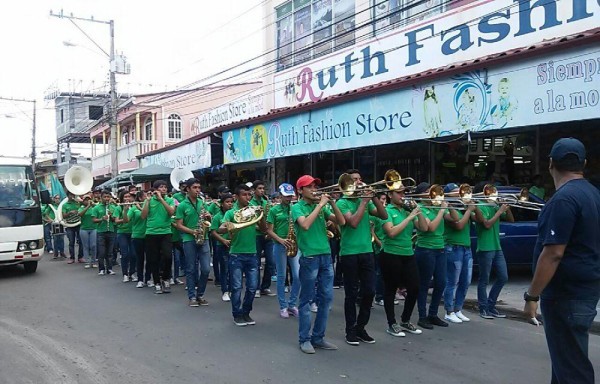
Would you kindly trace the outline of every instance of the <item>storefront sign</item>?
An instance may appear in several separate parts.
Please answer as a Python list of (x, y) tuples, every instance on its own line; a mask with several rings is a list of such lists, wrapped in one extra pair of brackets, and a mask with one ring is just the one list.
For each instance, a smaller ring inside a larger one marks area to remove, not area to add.
[(292, 106), (301, 103), (320, 100), (328, 96), (339, 94), (366, 86), (444, 66), (539, 43), (546, 40), (597, 28), (600, 15), (600, 0), (481, 0), (432, 18), (423, 23), (392, 31), (365, 42), (357, 44), (350, 50), (344, 50), (279, 73), (274, 78), (274, 107), (279, 108)]
[(206, 168), (211, 166), (211, 148), (209, 138), (205, 138), (195, 142), (187, 144), (183, 146), (168, 150), (164, 152), (144, 157), (141, 160), (141, 166), (145, 167), (152, 164), (157, 164), (172, 168), (182, 168), (186, 170), (192, 171)]
[(192, 135), (194, 136), (219, 126), (228, 124), (254, 117), (264, 114), (264, 97), (262, 87), (245, 95), (211, 110), (196, 117), (192, 122)]
[(225, 163), (236, 163), (333, 150), (362, 147), (475, 132), (532, 125), (600, 118), (600, 45), (587, 47), (489, 70), (479, 70), (454, 76), (445, 80), (317, 110), (223, 133)]

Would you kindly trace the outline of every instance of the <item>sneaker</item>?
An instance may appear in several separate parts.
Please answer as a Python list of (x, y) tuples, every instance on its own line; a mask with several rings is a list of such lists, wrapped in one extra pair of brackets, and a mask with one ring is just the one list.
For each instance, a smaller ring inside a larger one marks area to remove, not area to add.
[(66, 258), (67, 257), (65, 253), (63, 252), (61, 252), (60, 255), (61, 258)]
[(444, 317), (444, 319), (452, 323), (462, 323), (462, 319), (458, 318), (454, 312), (449, 313), (451, 314), (446, 314)]
[(255, 325), (256, 323), (250, 316), (249, 314), (244, 314), (243, 317), (244, 321), (248, 324), (246, 325)]
[(318, 311), (318, 305), (317, 307), (316, 303), (311, 303), (310, 306), (310, 311), (314, 313), (317, 313)]
[(156, 284), (155, 286), (154, 284), (155, 290), (154, 294), (163, 294), (163, 289), (161, 285), (162, 284)]
[(310, 341), (306, 341), (302, 343), (300, 343), (300, 350), (305, 353), (308, 354), (314, 354), (315, 352), (315, 350), (313, 346)]
[(155, 284), (153, 282), (149, 281), (148, 283), (147, 281), (147, 287), (155, 287)]
[(171, 291), (171, 285), (169, 281), (163, 281), (162, 284), (162, 289), (164, 293), (170, 293)]
[(173, 278), (172, 277), (169, 281), (170, 286), (171, 285), (175, 285), (175, 282)]
[(400, 300), (395, 299), (394, 301), (394, 305), (399, 305), (400, 301)]
[(289, 293), (289, 286), (285, 286), (284, 291), (285, 293)]
[(96, 263), (92, 263), (92, 268), (97, 268), (98, 266), (98, 264)]
[(455, 312), (456, 317), (457, 317), (464, 322), (468, 322), (471, 320), (463, 314), (462, 311), (457, 311), (459, 312)]
[(494, 319), (494, 317), (487, 312), (489, 311), (484, 310), (480, 310), (480, 312), (479, 314), (481, 318), (486, 319)]
[(209, 302), (203, 297), (205, 296), (199, 296), (201, 297), (197, 298), (198, 303), (202, 306), (208, 306), (209, 304)]
[(288, 310), (289, 315), (294, 317), (298, 317), (299, 316), (299, 312), (297, 307), (289, 307)]
[(137, 276), (132, 275), (130, 276), (129, 277), (131, 282), (137, 282), (138, 280)]
[(262, 295), (272, 297), (277, 295), (274, 293), (269, 289), (263, 289), (265, 290), (261, 290), (260, 294)]
[(277, 277), (278, 276), (274, 275), (272, 276), (271, 277), (271, 282), (275, 282), (277, 281)]
[(412, 334), (418, 335), (422, 333), (422, 330), (419, 329), (415, 327), (412, 323), (408, 322), (405, 322), (400, 324), (401, 328)]
[(442, 320), (437, 316), (430, 316), (429, 319), (430, 324), (441, 327), (448, 327), (449, 324), (446, 322)]
[(388, 327), (386, 331), (389, 334), (396, 337), (405, 337), (406, 335), (402, 330), (400, 326), (396, 323), (389, 326)]
[(324, 339), (319, 340), (321, 341), (314, 341), (310, 344), (315, 348), (326, 350), (336, 350), (339, 348), (334, 344), (329, 342)]
[(108, 270), (108, 275), (115, 275), (116, 273), (112, 270)]
[(228, 292), (224, 292), (226, 293), (223, 293), (222, 297), (222, 301), (227, 302), (228, 302), (232, 299), (230, 299), (230, 294)]
[(100, 270), (98, 274), (100, 276), (101, 276), (105, 275), (105, 271), (104, 270)]
[(140, 281), (139, 281), (136, 286), (136, 288), (143, 288), (145, 286), (144, 282)]
[(54, 253), (53, 250), (49, 250), (48, 252), (49, 254), (53, 254)]
[(508, 317), (506, 315), (499, 312), (496, 308), (493, 308), (488, 310), (488, 314), (496, 318), (504, 318)]
[(260, 290), (259, 292), (258, 289), (255, 293), (255, 297), (254, 295), (255, 298), (260, 298), (261, 296)]
[(346, 343), (350, 345), (356, 346), (360, 345), (360, 343), (358, 337), (354, 334), (347, 334), (345, 338)]
[(189, 299), (189, 301), (188, 305), (191, 307), (199, 307), (199, 304), (197, 300), (195, 299), (197, 298), (191, 298), (193, 299)]
[(91, 268), (91, 264), (86, 264), (84, 267), (84, 269), (90, 269)]
[(422, 328), (430, 330), (434, 329), (433, 328), (433, 326), (429, 320), (429, 318), (420, 318), (417, 324), (419, 326)]
[(128, 275), (124, 275), (123, 278), (123, 283), (126, 283), (130, 281), (129, 277)]
[(71, 264), (75, 263), (75, 260), (73, 259), (69, 259), (67, 262), (67, 264)]
[(377, 300), (376, 299), (375, 304), (380, 306), (384, 306), (384, 300)]
[(339, 289), (342, 287), (339, 285), (335, 285), (334, 284), (333, 289)]
[(183, 281), (178, 278), (175, 278), (174, 281), (175, 285), (183, 285), (184, 283)]
[(234, 324), (238, 326), (246, 326), (248, 325), (244, 318), (241, 316), (237, 316), (239, 317), (234, 317)]
[(374, 344), (375, 343), (375, 339), (374, 339), (369, 335), (365, 329), (361, 330), (362, 331), (357, 332), (357, 338), (362, 342), (370, 344)]
[(285, 319), (289, 318), (289, 316), (288, 309), (286, 308), (282, 308), (284, 309), (280, 309), (280, 317)]

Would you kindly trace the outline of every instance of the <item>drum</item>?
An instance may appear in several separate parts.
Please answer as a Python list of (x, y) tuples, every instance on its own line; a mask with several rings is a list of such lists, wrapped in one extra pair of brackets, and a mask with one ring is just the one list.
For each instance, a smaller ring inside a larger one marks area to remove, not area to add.
[(58, 223), (52, 223), (52, 226), (51, 231), (53, 235), (64, 235), (65, 233), (65, 231), (64, 226)]

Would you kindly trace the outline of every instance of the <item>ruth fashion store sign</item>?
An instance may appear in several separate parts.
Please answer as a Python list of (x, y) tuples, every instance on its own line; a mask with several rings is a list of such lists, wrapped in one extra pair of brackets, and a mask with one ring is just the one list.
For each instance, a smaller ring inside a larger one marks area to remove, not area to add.
[(595, 45), (493, 69), (468, 72), (440, 81), (350, 102), (230, 131), (223, 133), (225, 163), (236, 163), (327, 151), (393, 143), (509, 128), (558, 122), (600, 118), (600, 45)]
[(397, 29), (366, 42), (279, 73), (274, 78), (274, 108), (291, 107), (300, 103), (320, 100), (328, 96), (339, 94), (366, 86), (444, 66), (539, 43), (546, 40), (596, 28), (600, 19), (600, 0), (481, 0), (450, 11), (409, 27)]
[(144, 157), (141, 161), (142, 168), (152, 164), (157, 164), (172, 168), (180, 168), (191, 171), (207, 168), (211, 166), (211, 146), (209, 142), (209, 138), (203, 138), (203, 139), (160, 153)]

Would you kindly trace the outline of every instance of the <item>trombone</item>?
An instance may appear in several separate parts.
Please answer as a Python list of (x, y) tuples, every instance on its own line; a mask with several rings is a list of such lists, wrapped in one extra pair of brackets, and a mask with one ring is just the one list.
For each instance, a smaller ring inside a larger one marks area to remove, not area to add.
[(529, 192), (526, 188), (522, 188), (518, 194), (508, 193), (499, 194), (496, 187), (491, 184), (486, 184), (483, 189), (482, 193), (475, 194), (472, 196), (483, 196), (477, 198), (487, 200), (498, 205), (506, 204), (512, 207), (537, 211), (541, 211), (545, 204), (533, 202), (529, 201)]
[[(347, 198), (360, 198), (369, 197), (377, 193), (398, 190), (413, 190), (416, 186), (415, 180), (409, 177), (405, 178), (401, 177), (400, 173), (392, 169), (385, 172), (383, 180), (369, 184), (356, 184), (349, 173), (344, 173), (338, 178), (338, 183), (330, 186), (320, 188), (315, 191), (314, 196), (317, 197), (327, 193), (340, 192)], [(407, 180), (410, 184), (406, 186), (402, 183)]]

